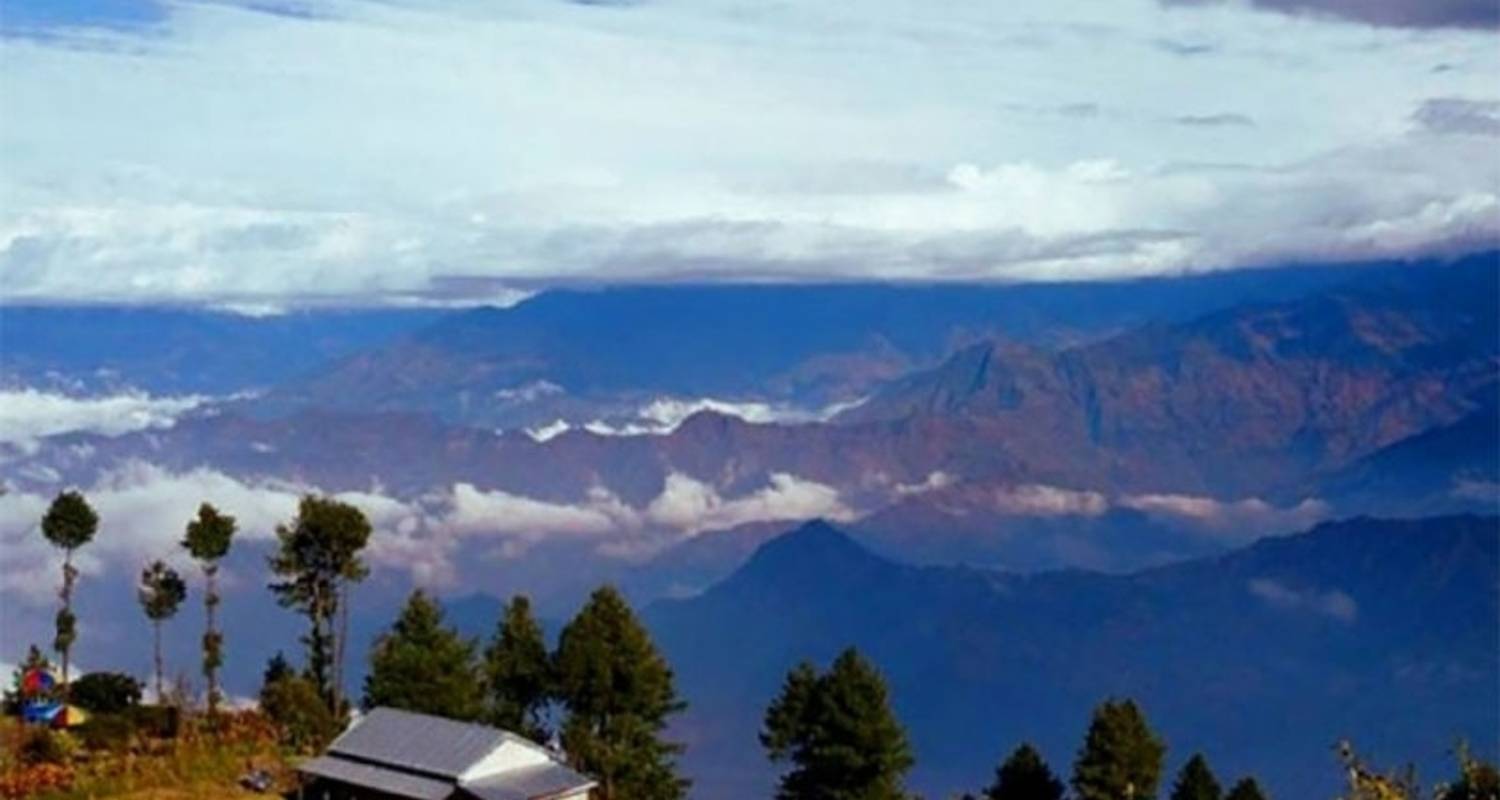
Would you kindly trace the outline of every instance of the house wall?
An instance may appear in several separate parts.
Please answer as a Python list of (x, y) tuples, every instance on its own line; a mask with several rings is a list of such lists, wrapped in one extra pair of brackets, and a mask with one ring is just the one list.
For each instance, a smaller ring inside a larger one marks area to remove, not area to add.
[(467, 782), (526, 766), (548, 763), (552, 760), (544, 751), (516, 743), (507, 741), (469, 768), (460, 778), (459, 783)]

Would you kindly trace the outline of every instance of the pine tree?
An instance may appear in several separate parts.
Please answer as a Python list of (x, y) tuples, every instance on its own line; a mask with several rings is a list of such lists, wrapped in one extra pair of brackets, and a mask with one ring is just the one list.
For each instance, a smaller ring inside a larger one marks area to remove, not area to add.
[(331, 498), (307, 496), (301, 500), (297, 517), (290, 524), (277, 527), (278, 551), (268, 559), (272, 571), (283, 579), (269, 585), (281, 605), (298, 610), (308, 618), (310, 631), (302, 640), (308, 649), (308, 669), (311, 680), (336, 716), (342, 714), (342, 674), (344, 623), (335, 628), (336, 620), (347, 623), (348, 586), (365, 578), (369, 571), (359, 555), (369, 540), (371, 527), (366, 517), (355, 507)]
[(61, 606), (55, 621), (56, 631), (53, 648), (60, 654), (62, 693), (63, 697), (67, 697), (71, 648), (76, 641), (77, 620), (72, 608), (73, 591), (79, 573), (72, 563), (74, 552), (94, 538), (98, 528), (99, 517), (80, 492), (69, 490), (57, 495), (42, 519), (41, 530), (48, 542), (64, 551), (63, 580), (60, 592)]
[(997, 770), (995, 782), (983, 794), (984, 800), (1062, 800), (1065, 786), (1053, 773), (1037, 750), (1027, 742), (1017, 747)]
[(1442, 788), (1437, 795), (1438, 800), (1500, 800), (1500, 771), (1493, 765), (1473, 756), (1467, 741), (1461, 741), (1458, 747), (1457, 756), (1459, 763), (1460, 773), (1457, 779)]
[(216, 716), (220, 695), (218, 684), (218, 671), (223, 662), (222, 643), (223, 637), (217, 629), (216, 614), (220, 599), (216, 585), (218, 562), (227, 554), (236, 531), (235, 517), (222, 514), (212, 505), (204, 502), (199, 508), (197, 518), (187, 524), (184, 538), (180, 544), (202, 565), (205, 578), (205, 591), (204, 598), (206, 618), (205, 631), (202, 642), (203, 658), (202, 668), (207, 684), (207, 703), (210, 720)]
[(890, 708), (887, 690), (880, 674), (853, 648), (843, 651), (825, 675), (819, 675), (811, 664), (803, 663), (789, 673), (780, 695), (767, 710), (761, 741), (773, 761), (791, 761), (792, 769), (782, 777), (777, 794), (779, 800), (896, 800), (905, 797), (901, 779), (914, 762), (906, 734)]
[(365, 680), (363, 704), (366, 709), (386, 706), (467, 721), (478, 719), (482, 710), (481, 686), (475, 662), (476, 642), (462, 638), (454, 629), (445, 626), (443, 610), (420, 589), (413, 592), (390, 630), (378, 638), (371, 651), (369, 673)]
[(296, 674), (282, 651), (278, 650), (268, 662), (263, 672), (262, 687), (266, 686), (284, 678), (291, 677)]
[(162, 623), (175, 615), (186, 596), (186, 584), (177, 572), (160, 560), (156, 560), (143, 569), (138, 588), (138, 598), (143, 610), (153, 629), (153, 648), (155, 675), (156, 703), (161, 703), (164, 696), (164, 665), (162, 653)]
[(1107, 701), (1096, 708), (1084, 745), (1075, 763), (1072, 781), (1077, 800), (1149, 800), (1156, 796), (1166, 749), (1164, 742), (1151, 731), (1142, 713), (1132, 700)]
[(553, 666), (558, 696), (568, 709), (560, 738), (574, 765), (597, 779), (596, 800), (673, 800), (684, 796), (690, 783), (676, 774), (675, 757), (683, 747), (661, 739), (668, 717), (686, 707), (677, 697), (672, 671), (623, 597), (612, 587), (599, 588), (561, 634)]
[(1178, 774), (1171, 796), (1171, 800), (1221, 800), (1222, 796), (1221, 786), (1212, 772), (1205, 757), (1201, 753), (1193, 755)]
[(521, 733), (537, 741), (545, 741), (549, 734), (544, 723), (544, 716), (551, 691), (551, 664), (542, 631), (532, 614), (529, 598), (518, 594), (507, 607), (502, 621), (484, 654), (485, 684), (488, 696), (488, 722), (501, 728)]
[(1234, 785), (1226, 796), (1226, 800), (1269, 800), (1255, 779), (1250, 777), (1241, 779)]

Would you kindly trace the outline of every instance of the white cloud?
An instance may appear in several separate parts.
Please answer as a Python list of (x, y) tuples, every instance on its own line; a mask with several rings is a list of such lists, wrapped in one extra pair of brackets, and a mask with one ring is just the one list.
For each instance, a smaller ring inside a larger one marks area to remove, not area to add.
[(636, 514), (606, 489), (595, 489), (579, 504), (555, 503), (495, 490), (481, 490), (469, 483), (458, 483), (452, 489), (451, 510), (444, 519), (445, 525), (459, 535), (489, 534), (534, 541), (553, 536), (600, 537), (623, 528), (637, 526)]
[(544, 398), (564, 394), (566, 390), (561, 386), (548, 380), (540, 380), (514, 387), (502, 389), (495, 392), (495, 398), (505, 403), (518, 404), (528, 404)]
[(939, 470), (929, 473), (925, 479), (918, 483), (896, 483), (892, 488), (892, 492), (895, 497), (901, 498), (925, 494), (947, 488), (957, 483), (958, 479), (952, 474)]
[[(105, 472), (83, 491), (101, 519), (96, 539), (77, 552), (77, 563), (86, 576), (121, 570), (132, 571), (147, 559), (162, 558), (187, 569), (187, 559), (179, 545), (185, 526), (205, 501), (236, 518), (240, 541), (264, 541), (273, 538), (275, 527), (294, 518), (301, 495), (320, 492), (316, 487), (279, 481), (240, 479), (206, 467), (177, 472), (147, 462), (131, 461)], [(0, 496), (0, 595), (14, 602), (45, 605), (53, 602), (62, 556), (45, 542), (38, 527), (52, 496), (34, 492), (9, 491)], [(443, 572), (440, 563), (410, 557), (425, 555), (409, 543), (422, 535), (428, 522), (421, 508), (376, 491), (342, 492), (335, 496), (362, 509), (372, 522), (371, 560), (378, 566), (436, 576)]]
[(64, 433), (85, 432), (116, 436), (140, 430), (170, 428), (179, 417), (208, 403), (210, 398), (197, 395), (178, 397), (155, 397), (143, 392), (127, 392), (109, 396), (77, 397), (29, 388), (0, 390), (0, 443), (25, 447), (39, 439)]
[(493, 538), (503, 540), (506, 554), (516, 556), (537, 543), (562, 537), (595, 542), (600, 554), (632, 557), (658, 549), (685, 535), (712, 529), (724, 529), (755, 522), (804, 520), (819, 517), (848, 521), (856, 516), (835, 488), (784, 473), (772, 473), (766, 486), (736, 497), (724, 497), (717, 488), (680, 472), (670, 472), (661, 493), (642, 509), (630, 506), (609, 490), (595, 486), (581, 501), (569, 503), (545, 501), (497, 490), (481, 490), (468, 483), (455, 484), (443, 505), (436, 527), (457, 538)]
[(571, 425), (563, 419), (558, 419), (553, 422), (545, 425), (527, 429), (526, 433), (534, 440), (540, 442), (546, 442), (572, 429)]
[(1339, 590), (1301, 590), (1292, 588), (1283, 583), (1267, 578), (1258, 578), (1250, 581), (1247, 586), (1251, 594), (1272, 606), (1286, 610), (1299, 611), (1309, 611), (1347, 624), (1355, 621), (1358, 614), (1358, 605), (1351, 596)]
[(1104, 495), (1095, 491), (1076, 490), (1044, 485), (1029, 484), (1012, 487), (1000, 487), (995, 490), (991, 499), (995, 508), (1003, 513), (1027, 516), (1100, 516), (1108, 511), (1110, 503)]
[[(333, 1), (315, 18), (254, 12), (230, 3), (167, 3), (167, 19), (148, 35), (99, 31), (0, 40), (7, 76), (0, 91), (9, 124), (0, 129), (0, 273), (9, 299), (170, 299), (220, 303), (263, 314), (300, 297), (376, 297), (404, 303), (511, 302), (525, 291), (495, 287), (494, 280), (673, 276), (994, 278), (1095, 277), (1290, 258), (1386, 255), (1496, 239), (1497, 171), (1490, 128), (1472, 118), (1494, 100), (1499, 57), (1488, 32), (1384, 30), (1226, 8), (1183, 10), (1148, 1), (1115, 3), (957, 2), (918, 11), (902, 0), (845, 5), (799, 2), (746, 10), (737, 2), (478, 4), (448, 0)], [(453, 275), (492, 279), (480, 297), (434, 293)], [(1178, 119), (1254, 119), (1255, 126), (1181, 125)]]
[[(612, 436), (666, 435), (673, 432), (692, 416), (706, 412), (737, 418), (753, 424), (793, 424), (828, 421), (840, 413), (861, 405), (867, 398), (835, 402), (819, 409), (804, 409), (789, 405), (752, 401), (733, 401), (710, 398), (686, 399), (665, 397), (656, 399), (637, 410), (634, 418), (610, 421), (596, 419), (583, 424), (583, 429), (597, 435)], [(534, 438), (543, 441), (571, 428), (565, 421), (559, 420), (548, 426), (528, 431)]]
[(726, 499), (713, 487), (684, 474), (675, 472), (668, 475), (662, 493), (650, 503), (645, 512), (649, 520), (691, 534), (710, 529), (726, 529), (753, 522), (786, 521), (822, 518), (844, 521), (854, 518), (855, 512), (843, 503), (838, 491), (832, 487), (785, 473), (774, 473), (769, 477), (770, 485), (742, 497)]
[(1185, 521), (1203, 529), (1241, 534), (1257, 534), (1286, 532), (1304, 529), (1330, 516), (1332, 509), (1323, 501), (1311, 497), (1289, 507), (1277, 507), (1259, 498), (1249, 498), (1236, 501), (1223, 501), (1207, 497), (1176, 494), (1141, 494), (1122, 497), (1118, 501), (1119, 505), (1156, 516)]

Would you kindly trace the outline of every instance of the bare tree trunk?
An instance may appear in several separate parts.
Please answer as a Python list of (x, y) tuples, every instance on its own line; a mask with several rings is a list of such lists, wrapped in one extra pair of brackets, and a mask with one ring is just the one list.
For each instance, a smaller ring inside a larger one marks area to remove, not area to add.
[(63, 586), (61, 592), (63, 611), (69, 621), (70, 628), (64, 646), (59, 648), (60, 652), (62, 687), (62, 696), (65, 703), (70, 697), (69, 664), (73, 636), (76, 624), (73, 620), (71, 608), (72, 589), (76, 573), (72, 565), (72, 549), (68, 547), (65, 551), (65, 559), (63, 569)]
[(216, 718), (218, 703), (217, 669), (216, 662), (220, 658), (219, 647), (216, 635), (216, 608), (218, 601), (216, 590), (216, 565), (205, 565), (206, 581), (206, 595), (205, 599), (206, 609), (207, 640), (210, 652), (205, 652), (205, 659), (209, 661), (205, 674), (207, 685), (207, 706), (211, 724)]
[(154, 655), (155, 673), (156, 703), (159, 707), (164, 702), (163, 685), (163, 675), (164, 671), (162, 649), (161, 620), (157, 619), (153, 621), (154, 635)]
[(337, 716), (342, 713), (343, 677), (343, 667), (348, 625), (348, 584), (345, 582), (340, 584), (338, 591), (338, 630), (334, 643), (334, 711)]

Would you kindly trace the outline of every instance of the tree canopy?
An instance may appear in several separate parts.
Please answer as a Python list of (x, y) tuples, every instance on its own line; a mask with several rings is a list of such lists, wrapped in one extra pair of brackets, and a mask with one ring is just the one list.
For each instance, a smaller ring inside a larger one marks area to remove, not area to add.
[(168, 619), (176, 614), (187, 593), (186, 583), (176, 571), (160, 560), (156, 560), (143, 569), (138, 588), (138, 599), (147, 618), (154, 622)]
[(362, 580), (369, 571), (360, 555), (372, 531), (368, 519), (356, 507), (332, 498), (308, 495), (302, 498), (297, 517), (290, 523), (277, 527), (278, 550), (268, 559), (271, 570), (282, 579), (269, 584), (281, 605), (302, 612), (309, 620), (309, 633), (302, 639), (308, 650), (308, 673), (321, 694), (333, 708), (339, 705), (337, 658), (340, 633), (334, 629), (334, 621), (341, 609), (342, 591), (349, 582)]
[(371, 650), (370, 671), (365, 680), (363, 702), (365, 708), (387, 706), (463, 720), (478, 720), (483, 708), (475, 661), (476, 644), (445, 625), (441, 608), (422, 589), (413, 592), (390, 630), (379, 637)]
[(1082, 748), (1075, 762), (1072, 781), (1077, 800), (1148, 800), (1155, 797), (1158, 790), (1166, 748), (1164, 742), (1151, 730), (1138, 706), (1132, 700), (1116, 701), (1110, 700), (1096, 708)]
[(198, 561), (210, 563), (215, 562), (223, 558), (230, 548), (237, 526), (235, 518), (221, 513), (212, 504), (204, 503), (199, 506), (197, 517), (187, 524), (184, 538), (180, 544)]
[(91, 541), (97, 532), (99, 517), (80, 492), (69, 489), (57, 495), (42, 519), (41, 529), (46, 539), (55, 546), (67, 550), (73, 550)]
[(176, 571), (160, 560), (156, 560), (143, 569), (138, 586), (138, 599), (147, 618), (151, 621), (153, 630), (153, 652), (157, 698), (159, 703), (164, 690), (164, 671), (161, 640), (161, 623), (176, 614), (187, 593), (186, 583)]
[(675, 757), (683, 748), (662, 738), (668, 717), (686, 707), (677, 697), (672, 671), (619, 591), (607, 586), (597, 590), (561, 634), (554, 664), (557, 694), (568, 710), (562, 731), (562, 744), (577, 767), (598, 779), (597, 800), (670, 800), (683, 797), (689, 784), (676, 773)]
[(789, 672), (780, 695), (767, 710), (761, 740), (773, 761), (791, 761), (792, 769), (781, 778), (777, 796), (781, 800), (894, 800), (905, 796), (902, 779), (914, 762), (905, 731), (890, 708), (887, 690), (881, 675), (853, 648), (844, 651), (825, 674), (820, 675), (811, 664), (805, 662)]
[(519, 594), (507, 605), (502, 620), (484, 654), (483, 667), (488, 706), (486, 717), (491, 724), (525, 735), (537, 741), (544, 741), (549, 735), (543, 720), (552, 689), (551, 663), (542, 630), (532, 614), (530, 600)]
[(1245, 777), (1235, 783), (1226, 796), (1226, 800), (1269, 800), (1254, 777)]
[(1062, 782), (1055, 776), (1038, 751), (1028, 743), (1023, 743), (1015, 749), (997, 770), (994, 783), (982, 793), (985, 800), (1061, 800), (1065, 788)]
[(1179, 773), (1170, 796), (1171, 800), (1222, 800), (1222, 789), (1217, 779), (1210, 768), (1205, 757), (1200, 753), (1194, 755), (1188, 760)]

